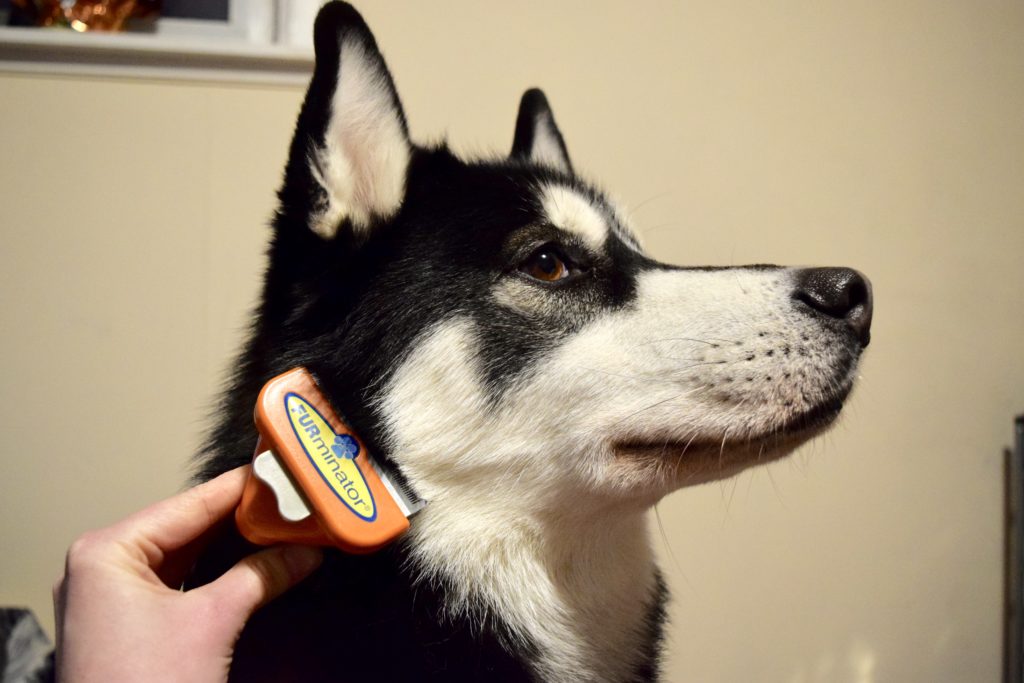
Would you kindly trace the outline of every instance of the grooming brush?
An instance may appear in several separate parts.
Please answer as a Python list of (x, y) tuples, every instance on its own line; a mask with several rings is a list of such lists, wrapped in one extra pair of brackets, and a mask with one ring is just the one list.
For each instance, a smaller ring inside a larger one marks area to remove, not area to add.
[(358, 555), (373, 552), (393, 541), (409, 527), (409, 518), (427, 504), (374, 459), (348, 424), (334, 410), (309, 371), (299, 367), (273, 378), (261, 390), (255, 410), (255, 420), (259, 436), (249, 478), (235, 515), (238, 528), (247, 540), (262, 545), (284, 542), (337, 547)]

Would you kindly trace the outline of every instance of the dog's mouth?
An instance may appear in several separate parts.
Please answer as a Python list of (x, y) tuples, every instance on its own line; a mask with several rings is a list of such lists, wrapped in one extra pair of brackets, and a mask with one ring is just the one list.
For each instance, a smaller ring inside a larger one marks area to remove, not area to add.
[(798, 446), (823, 432), (833, 424), (841, 412), (848, 390), (804, 411), (791, 416), (772, 428), (752, 434), (697, 435), (687, 439), (672, 438), (636, 438), (613, 442), (612, 449), (617, 457), (629, 459), (637, 458), (666, 460), (686, 470), (704, 470), (711, 464), (724, 475), (751, 465), (770, 461), (786, 455)]
[(841, 395), (822, 402), (808, 410), (798, 414), (786, 420), (777, 430), (778, 435), (785, 437), (791, 437), (807, 431), (818, 431), (830, 425), (839, 415), (843, 407), (848, 390)]

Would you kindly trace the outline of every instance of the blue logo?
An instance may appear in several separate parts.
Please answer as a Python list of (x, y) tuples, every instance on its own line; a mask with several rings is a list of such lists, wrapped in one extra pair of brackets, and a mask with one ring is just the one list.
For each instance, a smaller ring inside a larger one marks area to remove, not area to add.
[(360, 450), (357, 441), (349, 435), (345, 434), (336, 434), (331, 449), (335, 455), (339, 458), (354, 460)]

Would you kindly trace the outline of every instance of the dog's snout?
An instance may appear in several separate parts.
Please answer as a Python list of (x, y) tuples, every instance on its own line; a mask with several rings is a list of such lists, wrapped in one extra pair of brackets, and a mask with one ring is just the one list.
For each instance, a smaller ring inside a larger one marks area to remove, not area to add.
[(867, 346), (870, 340), (870, 328), (872, 317), (872, 295), (870, 281), (857, 271), (849, 268), (811, 268), (800, 271), (797, 276), (794, 297), (822, 315), (845, 321), (857, 336), (862, 346)]

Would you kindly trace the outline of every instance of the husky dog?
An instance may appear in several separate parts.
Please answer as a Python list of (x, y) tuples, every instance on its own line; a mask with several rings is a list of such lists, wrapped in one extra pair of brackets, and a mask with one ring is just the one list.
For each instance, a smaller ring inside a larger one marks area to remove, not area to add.
[[(852, 387), (860, 355), (870, 339), (871, 299), (869, 281), (849, 268), (793, 269), (763, 265), (726, 268), (673, 267), (644, 253), (621, 210), (575, 174), (548, 102), (538, 89), (523, 95), (509, 157), (466, 161), (444, 147), (414, 145), (390, 73), (363, 18), (345, 3), (324, 6), (315, 23), (316, 70), (300, 112), (279, 198), (262, 303), (201, 467), (203, 479), (247, 462), (252, 455), (252, 406), (264, 381), (294, 366), (305, 365), (376, 456), (429, 504), (398, 543), (371, 557), (330, 553), (314, 577), (254, 615), (240, 639), (231, 673), (237, 680), (448, 681), (628, 681), (656, 679), (665, 593), (648, 538), (646, 512), (659, 498), (680, 487), (716, 480), (785, 455), (832, 423)], [(234, 537), (217, 542), (196, 569), (199, 582), (252, 549)]]

